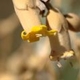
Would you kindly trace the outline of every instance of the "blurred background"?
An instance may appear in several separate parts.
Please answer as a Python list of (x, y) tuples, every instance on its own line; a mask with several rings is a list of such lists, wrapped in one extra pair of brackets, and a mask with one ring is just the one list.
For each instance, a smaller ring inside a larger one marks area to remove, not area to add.
[[(60, 69), (56, 64), (56, 62), (52, 61), (47, 61), (46, 65), (45, 62), (43, 59), (36, 58), (38, 57), (32, 53), (35, 53), (36, 44), (30, 44), (26, 42), (28, 41), (23, 41), (20, 36), (21, 31), (23, 30), (21, 25), (14, 11), (13, 4), (11, 0), (0, 0), (0, 80), (80, 80), (80, 71), (79, 67), (80, 61), (80, 34), (79, 32), (77, 33), (69, 31), (71, 40), (72, 46), (76, 54), (76, 58), (78, 59), (70, 59), (65, 61), (63, 60), (60, 61), (62, 65), (62, 66)], [(52, 5), (59, 8), (62, 12), (64, 14), (66, 14), (70, 12), (77, 13), (75, 14), (80, 15), (80, 0), (51, 0)], [(42, 63), (45, 64), (44, 68), (41, 70), (40, 71), (40, 67)], [(40, 64), (39, 64), (38, 60), (42, 60)], [(73, 65), (71, 67), (70, 63), (71, 61)], [(45, 22), (44, 21), (45, 19), (41, 21)], [(48, 44), (44, 45), (45, 46)]]

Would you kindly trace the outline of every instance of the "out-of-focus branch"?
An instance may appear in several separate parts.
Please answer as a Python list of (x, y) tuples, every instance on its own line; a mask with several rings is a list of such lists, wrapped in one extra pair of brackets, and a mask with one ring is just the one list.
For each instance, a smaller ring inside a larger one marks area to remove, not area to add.
[(17, 17), (15, 13), (12, 14), (7, 18), (0, 21), (0, 39), (12, 33), (19, 25), (20, 24)]
[[(15, 13), (14, 13), (7, 18), (0, 21), (0, 45), (1, 53), (0, 54), (4, 56), (8, 55), (6, 54), (9, 53), (11, 50), (12, 46), (13, 38), (12, 34), (19, 25), (19, 22), (17, 17)], [(5, 45), (6, 45), (6, 46), (5, 47)]]

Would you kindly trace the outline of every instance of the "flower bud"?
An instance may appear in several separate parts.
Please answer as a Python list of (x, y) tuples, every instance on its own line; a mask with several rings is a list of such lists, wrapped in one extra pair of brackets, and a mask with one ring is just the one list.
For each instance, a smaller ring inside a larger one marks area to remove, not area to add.
[(73, 13), (67, 13), (69, 14), (65, 15), (65, 17), (69, 24), (69, 29), (73, 31), (77, 31), (76, 32), (80, 31), (80, 17), (77, 15)]

